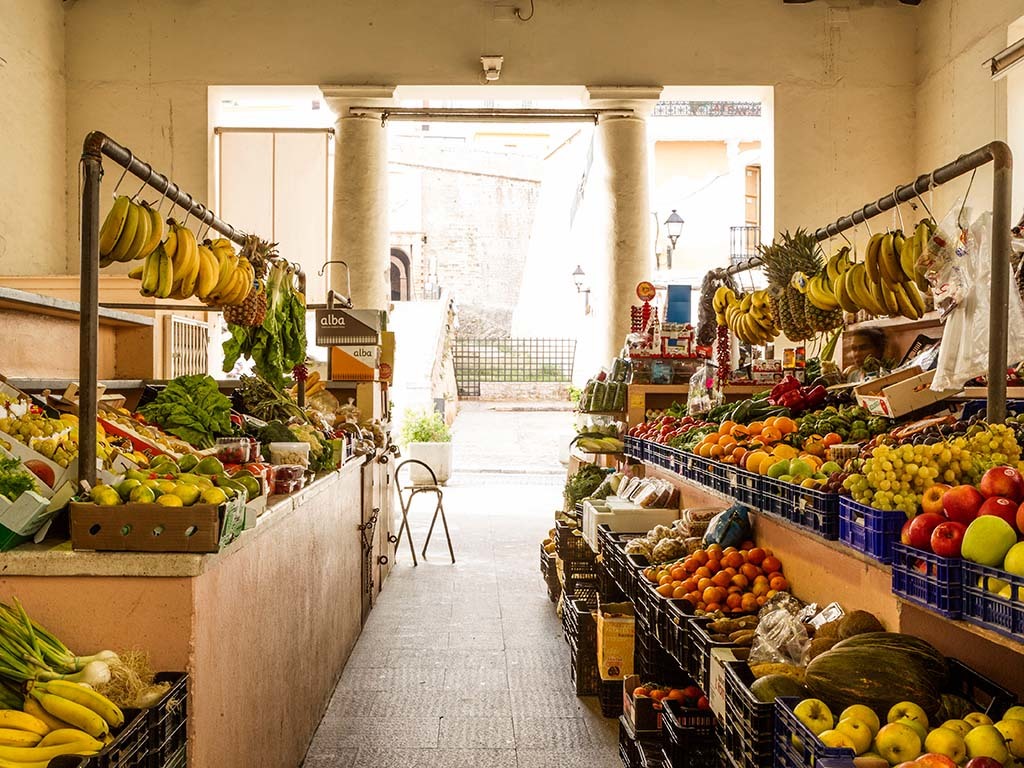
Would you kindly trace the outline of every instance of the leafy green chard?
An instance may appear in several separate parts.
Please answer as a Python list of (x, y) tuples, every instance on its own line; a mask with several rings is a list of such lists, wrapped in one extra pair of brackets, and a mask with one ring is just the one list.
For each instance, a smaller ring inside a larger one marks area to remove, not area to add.
[(224, 344), (224, 372), (230, 372), (240, 358), (252, 359), (257, 373), (274, 387), (284, 390), (286, 383), (285, 378), (295, 366), (304, 362), (306, 356), (305, 303), (303, 295), (294, 289), (292, 275), (284, 265), (275, 263), (266, 282), (267, 301), (267, 311), (262, 325), (249, 327), (229, 324), (231, 336)]
[(23, 468), (17, 459), (0, 455), (0, 494), (11, 501), (17, 500), (24, 492), (35, 490), (35, 482), (31, 474)]
[(229, 435), (234, 431), (230, 419), (231, 404), (229, 399), (220, 392), (214, 379), (207, 375), (180, 376), (170, 381), (154, 400), (138, 410), (149, 421), (196, 447), (203, 449), (213, 447), (216, 437)]

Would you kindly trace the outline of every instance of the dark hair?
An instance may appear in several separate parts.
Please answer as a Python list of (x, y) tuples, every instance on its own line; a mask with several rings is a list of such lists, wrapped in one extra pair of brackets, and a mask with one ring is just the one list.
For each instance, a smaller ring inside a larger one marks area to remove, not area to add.
[(887, 336), (885, 332), (882, 328), (864, 328), (856, 330), (854, 336), (866, 339), (872, 346), (877, 353), (876, 357), (881, 358), (884, 354), (886, 350), (888, 342)]

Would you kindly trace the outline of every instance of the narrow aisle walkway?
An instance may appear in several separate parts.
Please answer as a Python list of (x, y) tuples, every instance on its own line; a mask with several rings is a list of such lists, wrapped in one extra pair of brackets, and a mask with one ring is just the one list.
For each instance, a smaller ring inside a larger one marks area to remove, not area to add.
[[(539, 543), (550, 526), (564, 480), (560, 477), (471, 474), (454, 477), (444, 494), (458, 563), (450, 565), (442, 536), (431, 541), (430, 560), (413, 569), (404, 540), (396, 566), (370, 616), (307, 756), (304, 768), (618, 768), (616, 721), (602, 718), (596, 697), (576, 698), (570, 682), (568, 648), (539, 572)], [(422, 548), (429, 510), (426, 501), (412, 509), (414, 541)]]

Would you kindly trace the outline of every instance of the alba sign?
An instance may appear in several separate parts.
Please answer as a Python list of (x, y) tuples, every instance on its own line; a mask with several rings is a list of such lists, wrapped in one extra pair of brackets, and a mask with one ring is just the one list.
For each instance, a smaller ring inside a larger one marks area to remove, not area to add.
[(315, 314), (316, 331), (315, 344), (325, 347), (377, 345), (381, 344), (381, 311), (366, 309), (316, 309)]

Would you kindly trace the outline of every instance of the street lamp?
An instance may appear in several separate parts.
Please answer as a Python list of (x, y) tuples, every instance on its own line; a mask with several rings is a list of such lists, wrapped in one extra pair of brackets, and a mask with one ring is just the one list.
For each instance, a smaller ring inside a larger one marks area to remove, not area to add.
[(678, 240), (681, 235), (682, 229), (685, 222), (682, 217), (678, 214), (676, 209), (672, 209), (670, 214), (664, 223), (670, 244), (667, 253), (667, 265), (668, 269), (672, 269), (672, 256)]
[(585, 315), (590, 313), (589, 299), (590, 289), (583, 287), (585, 282), (585, 274), (580, 265), (577, 266), (572, 275), (577, 292), (584, 294), (585, 300)]

